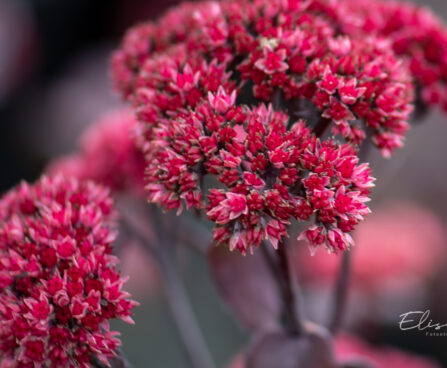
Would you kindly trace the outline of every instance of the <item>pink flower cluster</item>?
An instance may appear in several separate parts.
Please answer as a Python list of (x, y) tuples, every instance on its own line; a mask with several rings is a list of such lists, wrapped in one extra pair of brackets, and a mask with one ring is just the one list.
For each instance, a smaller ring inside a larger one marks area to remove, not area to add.
[(62, 158), (52, 162), (46, 171), (50, 175), (61, 174), (68, 177), (75, 177), (82, 180), (88, 179), (105, 185), (115, 191), (132, 190), (136, 193), (144, 194), (144, 173), (145, 163), (144, 156), (135, 144), (134, 130), (137, 123), (132, 110), (128, 109), (121, 109), (106, 114), (89, 128), (83, 135), (80, 143), (79, 152)]
[[(123, 41), (122, 48), (114, 54), (111, 67), (116, 86), (136, 106), (144, 132), (194, 107), (210, 92), (216, 93), (221, 85), (229, 93), (236, 89), (238, 101), (253, 104), (277, 101), (280, 107), (294, 117), (298, 116), (327, 119), (334, 124), (333, 132), (341, 134), (352, 143), (359, 144), (365, 137), (365, 126), (369, 127), (375, 142), (385, 156), (389, 156), (394, 148), (402, 146), (403, 137), (408, 127), (407, 121), (412, 109), (413, 91), (410, 74), (405, 66), (394, 54), (389, 41), (371, 36), (364, 41), (340, 33), (340, 24), (334, 24), (337, 12), (320, 0), (287, 2), (278, 0), (240, 1), (229, 0), (220, 2), (187, 3), (169, 12), (156, 23), (146, 23), (129, 30)], [(142, 133), (146, 140), (151, 140), (152, 135)]]
[[(338, 361), (347, 363), (350, 362), (359, 362), (351, 365), (353, 366), (377, 368), (440, 368), (439, 364), (429, 359), (393, 348), (381, 347), (373, 347), (364, 341), (354, 336), (344, 334), (338, 337), (334, 340), (335, 344), (335, 354)], [(242, 353), (233, 358), (227, 366), (227, 368), (246, 368), (247, 364)], [(348, 364), (345, 366), (351, 366)]]
[(348, 335), (342, 335), (335, 340), (335, 346), (336, 354), (339, 360), (357, 360), (371, 362), (371, 367), (384, 368), (440, 368), (440, 365), (427, 358), (419, 356), (393, 348), (383, 347), (373, 347), (361, 339)]
[[(291, 220), (309, 220), (313, 215), (317, 224), (302, 234), (313, 246), (324, 245), (331, 251), (346, 250), (352, 242), (349, 233), (369, 210), (365, 203), (373, 181), (367, 164), (359, 165), (355, 150), (349, 144), (339, 145), (333, 140), (320, 141), (303, 122), (297, 122), (288, 130), (289, 119), (287, 115), (262, 105), (254, 109), (234, 105), (235, 93), (227, 96), (222, 87), (217, 94), (210, 93), (208, 100), (198, 105), (196, 111), (175, 120), (173, 124), (158, 127), (160, 138), (154, 140), (147, 171), (149, 199), (169, 209), (181, 209), (183, 199), (188, 208), (193, 207), (200, 209), (206, 206), (208, 218), (215, 223), (214, 240), (218, 243), (228, 244), (231, 250), (236, 248), (243, 253), (267, 239), (275, 248), (286, 232)], [(214, 176), (223, 188), (216, 186), (210, 190), (207, 201), (203, 198), (201, 178), (205, 175)]]
[(394, 1), (372, 0), (361, 0), (357, 1), (344, 0), (335, 9), (337, 22), (347, 34), (363, 37), (367, 35), (375, 35), (389, 39), (396, 54), (404, 59), (409, 66), (411, 73), (415, 80), (418, 93), (418, 101), (426, 105), (439, 105), (447, 112), (447, 26), (428, 9), (410, 3)]
[(23, 183), (3, 196), (0, 202), (0, 354), (2, 358), (0, 366), (14, 368), (48, 367), (55, 368), (90, 367), (90, 360), (94, 357), (108, 365), (107, 359), (115, 356), (115, 350), (120, 344), (117, 332), (109, 330), (109, 320), (118, 318), (131, 323), (131, 310), (137, 303), (129, 299), (129, 294), (121, 290), (125, 280), (116, 269), (117, 260), (112, 254), (112, 243), (116, 237), (113, 220), (114, 214), (113, 203), (105, 189), (90, 182), (82, 182), (57, 176), (53, 178), (44, 177), (33, 185)]
[(330, 53), (326, 53), (324, 57), (312, 61), (309, 65), (304, 77), (307, 84), (302, 85), (303, 92), (321, 112), (323, 117), (335, 123), (332, 130), (334, 134), (339, 133), (349, 141), (358, 144), (365, 140), (366, 131), (358, 121), (363, 121), (368, 128), (374, 142), (380, 149), (383, 156), (390, 157), (394, 149), (403, 147), (404, 135), (409, 128), (408, 120), (412, 109), (411, 102), (413, 98), (411, 79), (399, 60), (392, 54), (388, 41), (366, 36), (360, 40), (341, 36), (329, 42)]
[[(359, 164), (355, 147), (365, 136), (364, 127), (356, 120), (363, 119), (373, 132), (375, 142), (386, 155), (401, 144), (411, 106), (412, 90), (406, 68), (395, 57), (388, 43), (374, 38), (362, 43), (338, 35), (331, 22), (330, 9), (318, 1), (228, 1), (187, 3), (171, 11), (156, 23), (147, 23), (131, 29), (125, 36), (122, 49), (116, 52), (112, 61), (112, 72), (117, 86), (132, 103), (139, 119), (138, 141), (146, 156), (149, 200), (169, 209), (181, 210), (183, 200), (187, 207), (206, 208), (208, 218), (215, 223), (214, 239), (244, 253), (266, 239), (277, 246), (292, 220), (312, 220), (316, 223), (302, 235), (314, 246), (324, 245), (331, 251), (347, 249), (353, 241), (348, 234), (369, 210), (365, 204), (373, 180), (367, 165)], [(332, 123), (334, 133), (341, 133), (350, 144), (339, 144), (334, 140), (321, 141), (322, 128)], [(216, 177), (218, 184), (213, 184), (207, 197), (204, 191), (203, 178), (208, 175)]]

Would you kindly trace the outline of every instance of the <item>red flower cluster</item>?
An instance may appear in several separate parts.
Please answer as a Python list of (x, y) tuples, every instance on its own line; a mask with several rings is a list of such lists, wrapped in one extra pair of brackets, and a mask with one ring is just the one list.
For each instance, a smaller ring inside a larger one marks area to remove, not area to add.
[(136, 120), (132, 111), (128, 109), (122, 109), (110, 113), (104, 116), (87, 130), (82, 137), (79, 152), (75, 154), (59, 159), (51, 163), (47, 170), (48, 175), (61, 174), (65, 176), (77, 178), (83, 180), (92, 180), (107, 186), (115, 191), (132, 190), (138, 193), (144, 193), (144, 171), (145, 165), (144, 154), (135, 146), (134, 130), (136, 126)]
[[(354, 147), (365, 138), (364, 127), (357, 122), (360, 118), (371, 129), (375, 142), (386, 156), (401, 145), (411, 107), (412, 89), (406, 68), (395, 57), (388, 42), (372, 38), (363, 43), (338, 35), (331, 8), (319, 1), (242, 1), (228, 0), (221, 2), (188, 3), (171, 11), (155, 24), (149, 23), (134, 28), (127, 33), (122, 48), (113, 56), (112, 71), (117, 86), (136, 109), (139, 122), (139, 143), (146, 155), (149, 199), (169, 209), (181, 209), (183, 199), (188, 207), (206, 208), (209, 219), (216, 223), (215, 240), (243, 252), (267, 239), (275, 246), (286, 233), (291, 220), (307, 220), (314, 215), (316, 224), (302, 235), (314, 245), (325, 244), (331, 251), (349, 248), (349, 233), (369, 210), (365, 204), (372, 182), (367, 165), (359, 165)], [(332, 140), (320, 141), (319, 126), (332, 124), (335, 134), (341, 133), (351, 145), (339, 145)], [(201, 181), (206, 174), (215, 175), (224, 188), (211, 190), (206, 199)], [(305, 124), (314, 125), (315, 136)]]
[(365, 131), (359, 121), (363, 121), (369, 129), (374, 142), (380, 149), (383, 156), (390, 157), (394, 149), (402, 147), (404, 135), (409, 128), (407, 121), (412, 111), (411, 102), (413, 98), (411, 79), (400, 61), (398, 61), (390, 50), (388, 41), (369, 37), (358, 40), (345, 37), (339, 37), (330, 41), (329, 48), (332, 51), (321, 58), (313, 60), (309, 65), (304, 77), (306, 83), (302, 87), (304, 93), (322, 113), (322, 117), (334, 122), (333, 134), (341, 133), (348, 141), (359, 144), (365, 139)]
[[(116, 86), (121, 90), (124, 96), (134, 102), (145, 131), (187, 110), (192, 109), (210, 92), (216, 92), (220, 86), (225, 87), (227, 94), (236, 89), (238, 101), (253, 104), (275, 101), (292, 116), (310, 117), (314, 119), (326, 118), (335, 124), (333, 131), (341, 134), (353, 144), (360, 143), (365, 137), (365, 128), (359, 121), (371, 128), (374, 141), (387, 157), (393, 149), (402, 145), (403, 136), (408, 128), (407, 120), (412, 110), (413, 89), (407, 68), (396, 58), (388, 42), (371, 37), (360, 41), (340, 33), (340, 25), (335, 22), (337, 11), (320, 0), (304, 1), (298, 0), (286, 2), (278, 0), (240, 1), (228, 0), (221, 2), (188, 3), (171, 11), (156, 24), (148, 23), (131, 29), (126, 35), (121, 49), (114, 54), (111, 67)], [(152, 138), (152, 134), (144, 136), (149, 142)]]
[(90, 182), (79, 182), (58, 177), (52, 178), (44, 177), (32, 186), (24, 183), (4, 195), (0, 202), (0, 353), (3, 366), (21, 368), (42, 367), (61, 368), (90, 367), (90, 360), (94, 357), (107, 364), (107, 358), (112, 358), (120, 342), (116, 332), (109, 330), (108, 321), (117, 317), (131, 323), (131, 310), (137, 303), (128, 299), (129, 294), (121, 290), (125, 281), (116, 270), (117, 259), (112, 255), (112, 244), (116, 235), (113, 228), (113, 203), (105, 189)]
[(426, 105), (439, 105), (447, 112), (447, 26), (429, 10), (413, 4), (394, 1), (370, 0), (342, 0), (342, 4), (338, 4), (335, 8), (337, 22), (347, 34), (363, 37), (367, 35), (376, 35), (387, 38), (391, 41), (394, 52), (405, 59), (416, 82), (419, 100)]
[[(365, 204), (373, 181), (367, 164), (359, 165), (355, 150), (349, 144), (339, 145), (332, 140), (321, 141), (300, 121), (288, 128), (289, 119), (287, 115), (262, 105), (255, 108), (234, 105), (236, 94), (226, 95), (222, 87), (217, 94), (210, 93), (207, 101), (198, 105), (196, 111), (176, 119), (172, 123), (158, 128), (159, 138), (154, 140), (147, 171), (149, 199), (169, 209), (182, 209), (182, 198), (188, 207), (202, 208), (206, 205), (208, 219), (216, 223), (214, 238), (218, 243), (229, 244), (230, 249), (238, 249), (243, 253), (265, 240), (269, 240), (275, 248), (283, 236), (287, 235), (287, 227), (291, 220), (309, 220), (313, 214), (317, 224), (303, 234), (313, 246), (324, 245), (331, 251), (346, 250), (352, 241), (348, 234), (369, 210)], [(202, 194), (201, 179), (207, 174), (215, 176), (224, 189), (211, 188), (206, 204)]]

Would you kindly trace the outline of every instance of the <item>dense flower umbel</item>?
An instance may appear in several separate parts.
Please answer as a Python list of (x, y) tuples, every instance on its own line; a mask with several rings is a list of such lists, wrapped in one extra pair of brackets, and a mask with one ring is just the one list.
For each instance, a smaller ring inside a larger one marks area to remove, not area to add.
[[(412, 91), (406, 69), (394, 56), (388, 43), (374, 38), (362, 43), (338, 35), (330, 8), (319, 1), (240, 1), (229, 0), (221, 2), (188, 3), (170, 12), (156, 24), (148, 23), (132, 29), (125, 37), (122, 49), (113, 57), (112, 70), (117, 86), (136, 109), (139, 122), (139, 143), (146, 155), (149, 199), (169, 209), (182, 209), (182, 199), (188, 207), (205, 208), (210, 219), (216, 223), (215, 240), (244, 252), (268, 239), (275, 246), (286, 233), (291, 220), (315, 220), (315, 225), (302, 235), (314, 245), (324, 244), (332, 251), (348, 248), (351, 242), (349, 233), (369, 210), (365, 204), (372, 182), (367, 165), (359, 165), (354, 148), (365, 136), (364, 127), (356, 120), (361, 119), (371, 128), (375, 142), (386, 156), (401, 144), (411, 106)], [(322, 141), (312, 134), (309, 125), (333, 125), (333, 132), (342, 134), (351, 145), (338, 145), (334, 140)], [(215, 175), (220, 184), (206, 196), (201, 180), (207, 174)], [(306, 122), (297, 119), (307, 117)]]
[(351, 40), (345, 37), (340, 37), (330, 41), (330, 48), (332, 52), (310, 63), (304, 78), (305, 83), (302, 87), (304, 93), (322, 113), (323, 117), (334, 122), (333, 133), (340, 133), (348, 140), (355, 143), (360, 143), (365, 137), (365, 131), (359, 121), (363, 121), (370, 130), (374, 143), (378, 146), (385, 157), (390, 157), (394, 148), (400, 148), (403, 144), (404, 133), (410, 128), (407, 121), (412, 110), (410, 103), (413, 97), (411, 79), (406, 71), (390, 50), (389, 41), (373, 38), (367, 38)]
[(142, 134), (149, 147), (152, 136), (152, 127), (196, 107), (199, 101), (222, 86), (230, 93), (236, 89), (238, 102), (256, 104), (261, 101), (273, 102), (292, 116), (311, 116), (314, 119), (326, 118), (335, 124), (334, 133), (340, 133), (353, 144), (361, 142), (366, 134), (360, 120), (370, 128), (375, 142), (385, 156), (389, 156), (393, 149), (402, 145), (403, 136), (408, 127), (406, 121), (412, 109), (413, 89), (407, 68), (394, 55), (390, 43), (371, 37), (365, 40), (352, 39), (340, 32), (336, 11), (322, 0), (300, 1), (265, 0), (253, 1), (226, 0), (220, 3), (215, 2), (189, 3), (173, 10), (155, 24), (147, 23), (131, 29), (124, 39), (122, 49), (114, 54), (111, 67), (116, 86), (137, 108), (142, 125)]
[[(267, 239), (275, 248), (286, 232), (291, 220), (309, 220), (313, 215), (316, 224), (302, 234), (313, 246), (324, 245), (331, 251), (346, 250), (352, 242), (349, 233), (369, 210), (365, 203), (373, 181), (366, 164), (359, 165), (355, 150), (349, 144), (339, 145), (332, 140), (320, 141), (303, 122), (297, 122), (288, 130), (288, 116), (262, 104), (256, 108), (234, 106), (235, 93), (227, 96), (221, 88), (217, 94), (210, 93), (207, 101), (198, 105), (196, 111), (178, 118), (170, 124), (157, 129), (160, 138), (153, 141), (152, 159), (147, 166), (149, 199), (169, 209), (182, 209), (182, 198), (188, 207), (202, 208), (206, 206), (208, 218), (215, 223), (214, 238), (216, 242), (229, 244), (230, 249), (238, 249), (243, 253)], [(223, 189), (214, 188), (210, 190), (207, 201), (203, 197), (201, 181), (205, 174), (215, 175)]]
[(418, 99), (426, 105), (439, 105), (447, 112), (447, 26), (429, 10), (413, 4), (394, 1), (368, 0), (342, 0), (343, 5), (339, 4), (334, 8), (337, 15), (337, 21), (346, 33), (362, 37), (366, 34), (369, 35), (373, 34), (389, 38), (396, 54), (403, 57), (408, 62), (411, 73), (417, 83), (419, 95)]
[(107, 186), (115, 191), (131, 190), (135, 193), (144, 193), (144, 169), (145, 165), (144, 154), (135, 146), (134, 131), (136, 127), (136, 120), (133, 112), (129, 109), (121, 109), (106, 114), (89, 128), (82, 136), (79, 150), (76, 154), (59, 159), (51, 163), (46, 172), (50, 175), (59, 173), (66, 176), (92, 180)]
[(82, 182), (57, 176), (53, 178), (44, 177), (33, 185), (23, 183), (3, 196), (0, 202), (0, 354), (3, 366), (24, 368), (39, 367), (45, 368), (90, 367), (89, 361), (94, 356), (107, 364), (107, 358), (112, 358), (120, 343), (117, 332), (110, 331), (108, 321), (117, 317), (131, 323), (131, 309), (136, 305), (122, 289), (125, 280), (116, 270), (117, 259), (112, 255), (112, 243), (115, 239), (113, 203), (105, 189), (90, 182)]

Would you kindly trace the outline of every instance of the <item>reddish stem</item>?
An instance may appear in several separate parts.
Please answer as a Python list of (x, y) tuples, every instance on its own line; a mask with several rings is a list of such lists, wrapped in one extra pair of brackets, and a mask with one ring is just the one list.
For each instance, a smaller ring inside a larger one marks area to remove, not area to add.
[(331, 120), (326, 118), (321, 117), (317, 124), (315, 126), (313, 130), (315, 136), (320, 137), (323, 135), (326, 130), (330, 125), (331, 124)]
[(277, 282), (283, 301), (284, 314), (286, 318), (286, 327), (290, 335), (298, 336), (303, 332), (302, 320), (300, 310), (298, 303), (298, 288), (291, 271), (287, 253), (287, 248), (285, 244), (281, 242), (278, 246), (278, 250), (274, 252), (275, 258), (272, 257), (272, 253), (267, 245), (264, 242), (261, 247), (263, 254), (270, 269)]
[(293, 335), (300, 335), (303, 329), (297, 297), (298, 293), (296, 283), (292, 274), (289, 262), (286, 245), (283, 243), (279, 243), (277, 253), (279, 268), (279, 274), (282, 280), (280, 284), (281, 286), (285, 304), (286, 312), (289, 318), (290, 326), (289, 332)]

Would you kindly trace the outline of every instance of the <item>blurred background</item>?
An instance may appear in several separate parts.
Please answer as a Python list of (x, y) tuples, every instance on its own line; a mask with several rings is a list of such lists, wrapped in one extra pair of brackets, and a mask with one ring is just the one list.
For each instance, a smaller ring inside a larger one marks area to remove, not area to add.
[[(108, 61), (111, 51), (116, 48), (125, 29), (136, 22), (156, 17), (177, 0), (0, 0), (0, 192), (4, 192), (22, 179), (32, 181), (38, 177), (50, 160), (73, 150), (82, 131), (105, 112), (121, 106), (120, 98), (114, 94), (108, 75)], [(404, 149), (398, 151), (392, 160), (384, 160), (375, 151), (369, 156), (378, 185), (373, 194), (373, 216), (357, 234), (359, 269), (354, 271), (358, 280), (353, 289), (347, 323), (352, 330), (371, 342), (388, 345), (433, 357), (447, 367), (446, 337), (426, 337), (422, 334), (399, 331), (397, 324), (400, 314), (413, 310), (431, 310), (433, 320), (447, 324), (447, 171), (445, 161), (447, 154), (447, 117), (434, 111), (410, 131)], [(123, 334), (124, 352), (136, 367), (164, 367), (189, 368), (160, 294), (158, 275), (150, 259), (145, 257), (138, 245), (132, 245), (123, 260), (123, 268), (145, 270), (140, 273), (133, 272), (130, 290), (142, 304), (136, 311), (136, 326), (115, 325)], [(207, 266), (202, 257), (191, 250), (184, 250), (182, 261), (184, 279), (195, 310), (209, 346), (219, 367), (223, 367), (248, 341), (248, 333), (238, 326), (228, 309), (222, 304), (209, 278)], [(331, 281), (337, 265), (322, 255), (310, 261), (297, 245), (296, 260), (299, 276), (302, 280), (309, 310), (313, 319), (319, 322), (329, 301)], [(437, 15), (447, 20), (447, 5), (445, 0), (420, 0), (419, 2), (431, 7)]]

